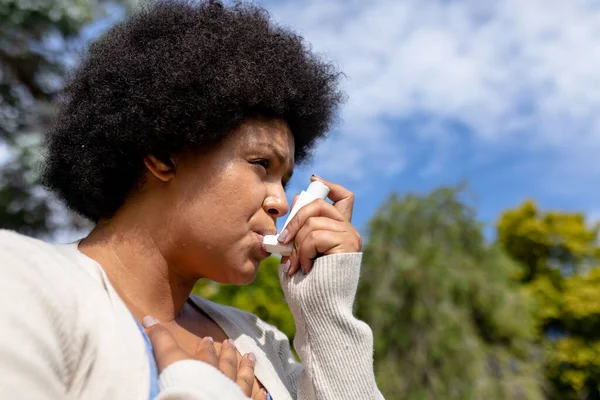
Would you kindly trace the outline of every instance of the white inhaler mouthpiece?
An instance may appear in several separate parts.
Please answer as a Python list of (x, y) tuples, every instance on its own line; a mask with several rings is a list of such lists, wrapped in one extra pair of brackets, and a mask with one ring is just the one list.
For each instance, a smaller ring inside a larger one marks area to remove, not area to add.
[[(283, 226), (282, 231), (283, 231), (299, 210), (305, 205), (317, 199), (326, 199), (330, 189), (320, 181), (312, 181), (305, 192), (304, 189), (300, 194), (288, 216)], [(293, 247), (293, 243), (289, 243), (286, 245), (279, 243), (278, 238), (279, 235), (265, 235), (263, 243), (267, 252), (277, 254), (284, 256), (288, 256), (291, 254)]]

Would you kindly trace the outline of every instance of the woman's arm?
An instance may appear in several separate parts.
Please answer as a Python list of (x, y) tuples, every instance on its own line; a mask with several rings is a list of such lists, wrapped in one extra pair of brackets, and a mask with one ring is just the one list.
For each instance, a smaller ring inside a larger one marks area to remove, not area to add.
[(348, 253), (325, 256), (317, 259), (310, 273), (305, 275), (301, 271), (289, 278), (285, 265), (280, 266), (279, 274), (282, 286), (288, 303), (294, 316), (297, 330), (294, 342), (294, 346), (302, 361), (304, 368), (300, 374), (290, 359), (288, 363), (291, 379), (297, 379), (297, 398), (302, 400), (351, 398), (356, 399), (375, 399), (382, 398), (376, 386), (373, 365), (373, 335), (368, 325), (353, 316), (352, 309), (358, 282), (362, 253)]
[(334, 204), (318, 199), (300, 209), (279, 236), (283, 244), (294, 243), (291, 255), (279, 269), (280, 281), (295, 319), (297, 331), (294, 344), (305, 368), (300, 378), (297, 398), (302, 399), (331, 399), (346, 398), (369, 399), (381, 398), (376, 386), (373, 365), (373, 335), (368, 325), (354, 317), (352, 310), (360, 273), (362, 239), (358, 231), (351, 223), (354, 200), (353, 193), (341, 186), (314, 176), (310, 180), (319, 180), (331, 189), (328, 196)]

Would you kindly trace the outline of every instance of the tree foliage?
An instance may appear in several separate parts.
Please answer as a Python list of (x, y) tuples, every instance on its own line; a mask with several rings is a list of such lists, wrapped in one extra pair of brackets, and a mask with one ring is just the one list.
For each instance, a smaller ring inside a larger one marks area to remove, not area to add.
[(596, 259), (600, 253), (596, 242), (598, 231), (597, 226), (591, 229), (585, 226), (585, 216), (579, 213), (541, 212), (533, 201), (527, 201), (518, 208), (504, 212), (498, 221), (498, 239), (501, 244), (512, 257), (519, 262), (523, 269), (521, 279), (525, 282), (529, 282), (541, 276), (553, 276), (559, 278), (563, 275), (577, 274), (595, 266)]
[[(110, 1), (96, 0), (0, 0), (0, 227), (11, 229), (34, 236), (45, 236), (62, 226), (57, 215), (61, 213), (54, 198), (43, 191), (38, 182), (38, 167), (41, 160), (40, 145), (43, 139), (43, 131), (55, 112), (55, 104), (69, 66), (77, 56), (73, 43), (84, 27), (103, 12), (103, 7)], [(69, 225), (81, 226), (83, 219), (71, 218), (63, 211), (62, 220), (67, 220)], [(130, 2), (116, 0), (113, 2), (126, 6)]]
[(520, 206), (503, 213), (498, 222), (498, 242), (522, 268), (518, 275), (524, 287), (535, 301), (535, 314), (538, 340), (546, 349), (544, 368), (546, 375), (552, 385), (547, 396), (554, 399), (600, 399), (600, 269), (598, 265), (598, 226), (588, 226), (583, 214), (551, 211), (543, 213), (533, 201), (527, 201)]
[(357, 302), (357, 314), (370, 324), (375, 334), (375, 357), (377, 376), (381, 390), (387, 398), (426, 399), (473, 399), (542, 398), (535, 363), (536, 349), (530, 344), (533, 337), (529, 303), (512, 277), (517, 267), (498, 247), (486, 245), (481, 226), (476, 220), (474, 210), (460, 200), (461, 191), (454, 188), (442, 188), (426, 196), (408, 195), (402, 198), (392, 195), (376, 214), (370, 224), (368, 242), (364, 250), (363, 272)]

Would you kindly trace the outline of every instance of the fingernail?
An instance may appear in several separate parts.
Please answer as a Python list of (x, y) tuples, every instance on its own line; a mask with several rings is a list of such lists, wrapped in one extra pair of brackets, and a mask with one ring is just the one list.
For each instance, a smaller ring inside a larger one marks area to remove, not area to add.
[(147, 329), (157, 324), (157, 320), (154, 317), (150, 316), (145, 316), (144, 318), (143, 316), (142, 323), (143, 327)]
[(284, 229), (278, 236), (277, 240), (281, 243), (283, 243), (287, 237), (288, 235), (288, 230), (286, 229)]
[(317, 179), (322, 180), (322, 178), (314, 174), (312, 174), (312, 178), (313, 178)]
[(253, 363), (255, 363), (256, 359), (256, 357), (254, 353), (248, 353), (248, 359)]
[(227, 339), (226, 342), (231, 345), (234, 346), (234, 343), (232, 339)]
[(210, 336), (207, 336), (204, 338), (208, 340), (212, 343), (214, 343), (214, 339)]
[(285, 263), (281, 264), (281, 266), (283, 269), (284, 273), (287, 273), (289, 271), (290, 265), (290, 260), (288, 259)]

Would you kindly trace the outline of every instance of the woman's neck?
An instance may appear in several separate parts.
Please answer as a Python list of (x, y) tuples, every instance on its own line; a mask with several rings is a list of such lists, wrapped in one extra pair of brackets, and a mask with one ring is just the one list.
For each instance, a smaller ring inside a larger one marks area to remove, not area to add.
[(110, 223), (100, 223), (79, 245), (80, 251), (100, 264), (119, 295), (136, 318), (140, 320), (146, 315), (151, 315), (161, 322), (165, 323), (173, 321), (180, 313), (196, 281), (195, 279), (185, 278), (170, 266), (165, 256), (166, 250), (161, 248), (150, 232), (143, 227), (130, 222), (124, 224), (112, 219)]

